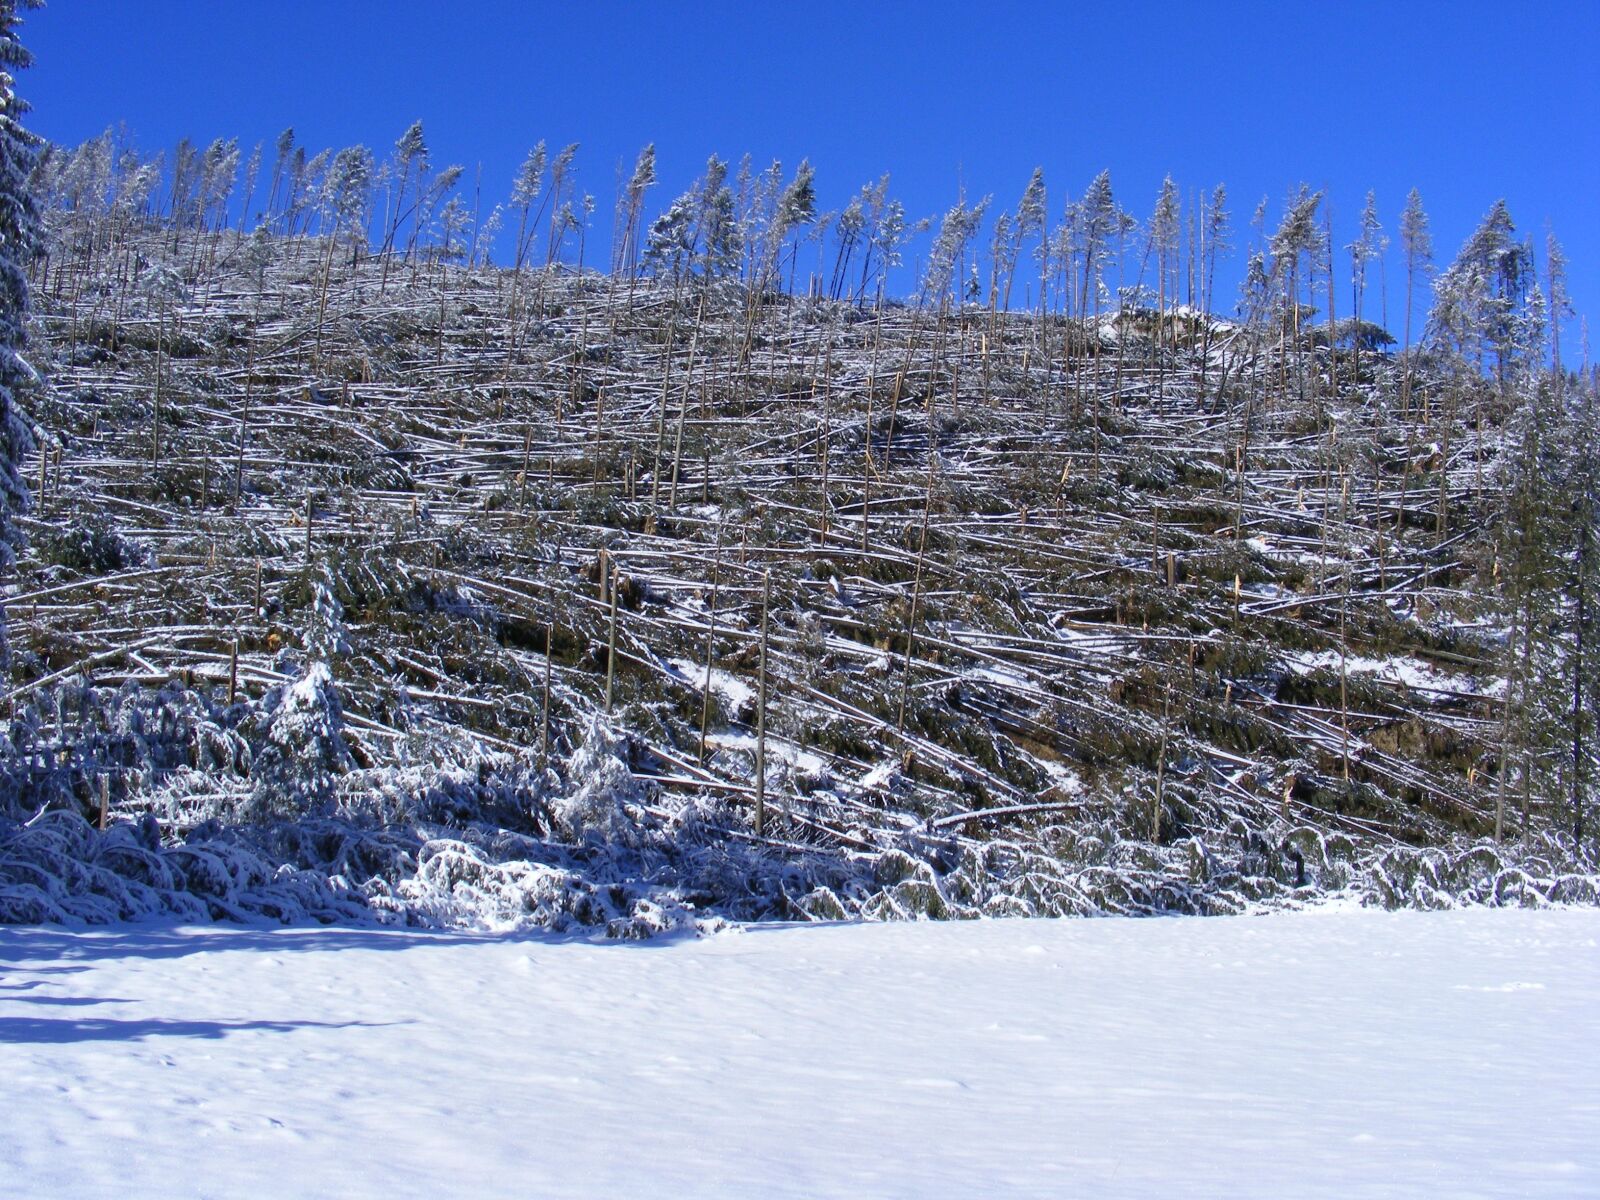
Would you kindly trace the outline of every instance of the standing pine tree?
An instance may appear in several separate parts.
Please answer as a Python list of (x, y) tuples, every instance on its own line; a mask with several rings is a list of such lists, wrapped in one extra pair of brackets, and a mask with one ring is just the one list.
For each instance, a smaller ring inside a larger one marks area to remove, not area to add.
[(1423, 207), (1419, 191), (1413, 188), (1409, 194), (1401, 219), (1400, 231), (1406, 266), (1406, 297), (1404, 351), (1406, 367), (1402, 380), (1401, 411), (1409, 414), (1415, 362), (1412, 352), (1412, 324), (1414, 307), (1413, 303), (1416, 279), (1419, 273), (1425, 274), (1432, 270), (1433, 249), (1428, 217)]
[(1151, 354), (1156, 370), (1158, 399), (1164, 395), (1165, 376), (1162, 349), (1169, 341), (1175, 346), (1175, 339), (1169, 339), (1170, 317), (1168, 310), (1169, 299), (1176, 305), (1176, 284), (1174, 279), (1172, 290), (1168, 291), (1169, 279), (1175, 270), (1181, 227), (1181, 204), (1175, 183), (1169, 175), (1165, 178), (1148, 226), (1148, 245), (1146, 253), (1156, 256), (1158, 277), (1156, 318), (1151, 341)]
[(1047, 217), (1047, 195), (1042, 168), (1036, 167), (1018, 206), (1005, 271), (1004, 306), (1008, 313), (1017, 262), (1023, 244), (1030, 239), (1045, 236)]
[[(33, 447), (32, 437), (18, 410), (15, 393), (34, 384), (38, 377), (23, 356), (28, 298), (27, 263), (38, 241), (38, 215), (28, 183), (40, 140), (19, 123), (29, 107), (15, 95), (14, 73), (31, 64), (31, 56), (18, 37), (19, 10), (38, 8), (42, 0), (0, 0), (0, 567), (9, 566), (20, 537), (11, 518), (27, 506), (28, 493), (19, 468), (21, 460)], [(7, 658), (3, 614), (0, 609), (0, 666)]]
[[(739, 268), (743, 243), (734, 213), (733, 194), (726, 184), (727, 164), (715, 154), (708, 160), (706, 172), (653, 223), (648, 238), (643, 264), (654, 274), (678, 280), (692, 275), (698, 263), (704, 280), (727, 276)], [(807, 173), (804, 183), (809, 197), (810, 181)]]
[(1087, 321), (1092, 304), (1093, 324), (1088, 326), (1092, 343), (1098, 345), (1099, 335), (1100, 302), (1103, 291), (1101, 276), (1105, 259), (1120, 228), (1120, 213), (1114, 200), (1109, 170), (1102, 170), (1092, 182), (1079, 208), (1079, 233), (1084, 263), (1083, 284), (1079, 296), (1079, 324)]
[(1361, 217), (1359, 238), (1346, 247), (1351, 257), (1353, 314), (1352, 335), (1352, 353), (1356, 383), (1360, 384), (1360, 353), (1363, 334), (1364, 301), (1367, 282), (1367, 266), (1369, 262), (1379, 260), (1385, 245), (1377, 212), (1375, 192), (1369, 191)]

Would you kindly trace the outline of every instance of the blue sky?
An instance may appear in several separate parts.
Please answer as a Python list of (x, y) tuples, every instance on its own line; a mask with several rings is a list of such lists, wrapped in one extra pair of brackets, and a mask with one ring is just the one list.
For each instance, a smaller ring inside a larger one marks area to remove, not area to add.
[[(1567, 248), (1578, 309), (1600, 313), (1600, 69), (1600, 2), (1278, 4), (1020, 3), (641, 3), (439, 0), (54, 0), (28, 18), (24, 36), (39, 61), (21, 80), (39, 132), (72, 143), (123, 120), (146, 149), (226, 135), (269, 142), (287, 124), (313, 149), (363, 142), (383, 153), (410, 120), (422, 118), (436, 161), (482, 165), (486, 200), (502, 198), (518, 163), (534, 141), (580, 142), (581, 187), (597, 194), (599, 236), (608, 228), (615, 174), (649, 140), (659, 147), (658, 208), (691, 181), (710, 153), (815, 164), (822, 208), (838, 207), (856, 188), (886, 171), (913, 216), (941, 213), (962, 188), (1011, 208), (1036, 164), (1045, 168), (1053, 215), (1102, 168), (1110, 168), (1119, 201), (1144, 216), (1167, 172), (1188, 192), (1226, 182), (1241, 231), (1262, 195), (1278, 204), (1299, 181), (1328, 190), (1339, 243), (1349, 242), (1367, 188), (1374, 188), (1390, 235), (1408, 189), (1420, 188), (1446, 262), (1495, 199), (1504, 195), (1517, 222), (1542, 248), (1547, 221)], [(1390, 325), (1399, 329), (1398, 255), (1390, 269)]]

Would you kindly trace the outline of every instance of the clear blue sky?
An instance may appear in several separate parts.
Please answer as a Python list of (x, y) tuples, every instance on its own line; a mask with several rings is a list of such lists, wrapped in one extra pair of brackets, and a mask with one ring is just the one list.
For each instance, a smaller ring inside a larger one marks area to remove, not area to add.
[(825, 210), (886, 170), (913, 217), (943, 211), (961, 187), (1011, 208), (1036, 164), (1045, 168), (1053, 215), (1102, 168), (1110, 168), (1119, 201), (1145, 216), (1166, 172), (1188, 192), (1226, 182), (1240, 232), (1263, 194), (1276, 204), (1301, 180), (1329, 191), (1339, 243), (1349, 241), (1366, 189), (1375, 189), (1391, 237), (1407, 190), (1420, 187), (1444, 262), (1498, 196), (1540, 248), (1547, 221), (1567, 248), (1578, 309), (1600, 317), (1600, 68), (1600, 4), (1596, 0), (1426, 3), (976, 3), (812, 2), (624, 3), (522, 0), (53, 0), (24, 27), (38, 64), (21, 79), (39, 132), (72, 143), (123, 120), (146, 149), (220, 136), (269, 141), (288, 124), (311, 149), (364, 142), (383, 154), (410, 120), (422, 118), (436, 162), (482, 163), (486, 197), (501, 198), (529, 145), (580, 142), (581, 187), (597, 194), (599, 236), (608, 229), (616, 166), (653, 140), (659, 149), (658, 209), (691, 181), (709, 154), (814, 162)]

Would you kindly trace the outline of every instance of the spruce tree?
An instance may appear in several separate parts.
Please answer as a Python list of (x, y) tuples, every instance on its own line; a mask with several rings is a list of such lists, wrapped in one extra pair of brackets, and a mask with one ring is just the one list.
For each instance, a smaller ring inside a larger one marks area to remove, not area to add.
[(921, 299), (925, 302), (942, 302), (950, 292), (953, 284), (957, 281), (967, 248), (980, 227), (991, 198), (986, 196), (974, 206), (968, 208), (963, 197), (945, 213), (930, 251), (922, 282)]
[(1401, 412), (1409, 413), (1415, 366), (1412, 354), (1412, 325), (1414, 306), (1414, 295), (1417, 276), (1432, 271), (1433, 247), (1429, 219), (1423, 207), (1419, 191), (1413, 188), (1409, 194), (1400, 222), (1400, 231), (1406, 266), (1406, 296), (1404, 348), (1406, 367), (1402, 380), (1401, 399)]
[(1297, 389), (1301, 399), (1305, 399), (1305, 375), (1302, 332), (1302, 320), (1314, 312), (1310, 305), (1301, 303), (1301, 285), (1305, 284), (1308, 295), (1323, 243), (1323, 233), (1317, 222), (1317, 214), (1325, 193), (1319, 191), (1312, 193), (1303, 183), (1291, 199), (1281, 223), (1268, 241), (1271, 258), (1271, 278), (1279, 288), (1284, 307), (1280, 336), (1290, 336), (1296, 365)]
[(793, 292), (795, 266), (798, 254), (799, 228), (814, 222), (816, 218), (816, 197), (814, 183), (814, 171), (808, 160), (801, 160), (793, 181), (785, 188), (779, 200), (774, 222), (773, 239), (780, 242), (785, 237), (793, 237), (790, 252), (790, 280), (789, 291)]
[(865, 188), (861, 192), (851, 198), (834, 222), (835, 235), (837, 248), (828, 293), (831, 299), (838, 300), (842, 294), (850, 261), (867, 225), (866, 204), (869, 189)]
[(276, 155), (267, 198), (264, 219), (269, 222), (276, 217), (280, 185), (287, 180), (289, 166), (295, 146), (295, 137), (293, 127), (283, 129), (275, 143)]
[(1204, 317), (1199, 388), (1199, 399), (1205, 401), (1207, 393), (1214, 323), (1212, 319), (1216, 263), (1219, 254), (1229, 249), (1230, 217), (1227, 207), (1227, 194), (1225, 185), (1219, 183), (1213, 190), (1209, 205), (1205, 209), (1202, 230), (1201, 309)]
[(1574, 314), (1567, 282), (1567, 262), (1564, 250), (1552, 231), (1546, 234), (1547, 284), (1549, 307), (1549, 328), (1551, 361), (1558, 388), (1563, 384), (1560, 334), (1562, 321)]
[[(656, 275), (676, 280), (692, 275), (697, 263), (705, 280), (727, 276), (737, 270), (742, 252), (742, 240), (734, 212), (733, 192), (726, 184), (728, 167), (724, 161), (714, 154), (708, 161), (706, 171), (687, 192), (677, 198), (651, 227), (644, 258), (645, 267)], [(796, 199), (796, 205), (814, 203), (808, 165), (803, 164), (805, 193)]]
[(639, 227), (643, 209), (643, 201), (646, 191), (657, 182), (655, 167), (655, 147), (653, 143), (645, 146), (638, 158), (626, 188), (626, 200), (623, 243), (614, 267), (636, 276), (640, 251), (639, 244)]
[(1360, 236), (1346, 247), (1351, 258), (1352, 270), (1352, 290), (1355, 349), (1360, 351), (1361, 325), (1364, 318), (1364, 301), (1367, 282), (1367, 267), (1370, 262), (1379, 261), (1386, 243), (1382, 235), (1382, 227), (1378, 216), (1375, 192), (1369, 190), (1360, 220)]
[(1009, 251), (1003, 307), (1009, 311), (1016, 266), (1022, 245), (1028, 240), (1045, 236), (1047, 220), (1047, 194), (1042, 169), (1036, 166), (1019, 204), (1013, 229), (1013, 239)]
[[(17, 393), (36, 385), (38, 377), (24, 357), (28, 303), (27, 264), (38, 244), (38, 214), (28, 183), (41, 141), (19, 123), (29, 106), (15, 95), (15, 73), (31, 64), (31, 56), (19, 40), (20, 11), (40, 7), (40, 0), (0, 0), (0, 567), (9, 567), (21, 538), (12, 518), (28, 506), (27, 488), (20, 469), (23, 457), (33, 449), (33, 439), (17, 404)], [(0, 611), (0, 664), (7, 658), (3, 615)]]
[(861, 302), (865, 301), (870, 269), (876, 269), (876, 289), (880, 294), (886, 285), (888, 273), (902, 264), (902, 251), (908, 235), (908, 227), (903, 202), (886, 194), (890, 176), (883, 175), (874, 194), (874, 210), (877, 215), (872, 222), (873, 233), (868, 242), (868, 249), (860, 286)]
[(1085, 319), (1092, 303), (1094, 317), (1093, 338), (1098, 339), (1099, 306), (1102, 289), (1100, 278), (1103, 262), (1118, 231), (1120, 214), (1114, 199), (1109, 171), (1103, 169), (1091, 183), (1080, 206), (1079, 231), (1084, 263), (1083, 285), (1080, 294), (1079, 314), (1080, 322)]
[[(379, 252), (384, 258), (384, 271), (380, 286), (380, 295), (385, 293), (399, 228), (408, 217), (418, 214), (414, 222), (422, 220), (418, 211), (422, 201), (423, 179), (429, 170), (430, 158), (421, 121), (417, 120), (408, 127), (395, 144), (393, 156), (386, 169), (394, 183), (394, 193), (390, 201), (385, 234)], [(410, 206), (406, 205), (408, 190), (415, 194)]]
[(1148, 225), (1149, 250), (1157, 259), (1158, 283), (1157, 287), (1158, 319), (1165, 319), (1168, 296), (1167, 285), (1177, 251), (1180, 227), (1180, 202), (1176, 185), (1170, 175), (1165, 177)]

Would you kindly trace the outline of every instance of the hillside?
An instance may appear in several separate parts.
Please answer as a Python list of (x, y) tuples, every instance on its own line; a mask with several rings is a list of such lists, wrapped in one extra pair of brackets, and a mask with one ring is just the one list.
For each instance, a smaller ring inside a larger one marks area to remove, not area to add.
[(1236, 323), (1165, 305), (1081, 317), (786, 295), (719, 280), (468, 266), (424, 254), (371, 257), (327, 239), (131, 224), (111, 233), (56, 212), (57, 250), (35, 268), (34, 507), (6, 601), (12, 657), (0, 827), (0, 918), (109, 920), (159, 911), (188, 916), (604, 928), (617, 937), (719, 919), (1238, 911), (1346, 892), (1389, 907), (1594, 899), (1593, 837), (1574, 842), (1560, 743), (1534, 701), (1559, 714), (1563, 650), (1534, 647), (1506, 546), (1524, 500), (1516, 467), (1538, 395), (1453, 376), (1429, 356), (1381, 353), (1376, 330), (1299, 316)]

